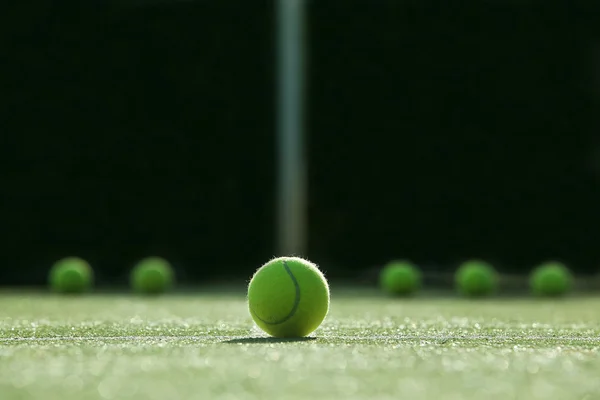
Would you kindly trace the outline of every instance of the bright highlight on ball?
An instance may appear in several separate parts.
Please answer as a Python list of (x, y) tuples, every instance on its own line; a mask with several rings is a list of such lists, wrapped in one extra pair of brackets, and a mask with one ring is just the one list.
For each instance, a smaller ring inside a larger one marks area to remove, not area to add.
[(271, 336), (284, 338), (289, 337), (304, 337), (316, 330), (325, 318), (329, 310), (330, 294), (328, 284), (323, 274), (315, 264), (301, 258), (293, 257), (280, 257), (269, 261), (257, 270), (250, 281), (248, 289), (248, 304), (250, 313), (254, 321), (260, 328)]
[(495, 270), (491, 265), (484, 261), (478, 260), (472, 260), (464, 263), (457, 269), (455, 276), (455, 283), (459, 292), (463, 295), (469, 297), (482, 297), (487, 296), (496, 290), (498, 278)]
[(49, 284), (52, 291), (65, 294), (76, 294), (85, 292), (91, 289), (93, 285), (93, 271), (89, 264), (83, 259), (76, 257), (67, 257), (56, 262), (52, 267), (49, 274)]
[(541, 265), (534, 270), (530, 277), (530, 287), (534, 295), (545, 297), (556, 297), (565, 295), (571, 288), (573, 280), (572, 274), (566, 266), (559, 262), (548, 262)]
[(174, 283), (174, 273), (171, 264), (165, 259), (158, 257), (149, 257), (140, 261), (134, 268), (131, 273), (130, 282), (133, 291), (142, 294), (158, 294), (163, 293), (170, 289)]
[(421, 285), (421, 273), (417, 267), (408, 261), (392, 261), (383, 268), (380, 275), (380, 286), (385, 292), (392, 295), (403, 296), (411, 295), (418, 291)]

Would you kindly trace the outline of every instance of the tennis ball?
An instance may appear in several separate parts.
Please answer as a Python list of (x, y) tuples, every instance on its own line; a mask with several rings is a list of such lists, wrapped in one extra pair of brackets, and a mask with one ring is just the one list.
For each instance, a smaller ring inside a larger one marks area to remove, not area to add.
[(68, 294), (82, 293), (87, 291), (93, 286), (93, 271), (89, 264), (83, 259), (76, 257), (67, 257), (58, 261), (51, 267), (49, 275), (49, 285), (54, 292), (61, 293), (70, 293)]
[(268, 334), (275, 337), (303, 337), (308, 335), (318, 328), (328, 313), (330, 298), (330, 294), (328, 284), (324, 276), (315, 264), (303, 259), (295, 257), (280, 257), (267, 262), (256, 271), (251, 280), (248, 287), (248, 305), (251, 316), (257, 325)]
[(163, 293), (170, 289), (174, 283), (174, 272), (169, 262), (162, 258), (158, 257), (148, 257), (138, 262), (133, 269), (130, 276), (130, 283), (133, 291), (143, 294), (158, 294)]
[(395, 295), (410, 295), (415, 293), (421, 286), (421, 274), (418, 268), (409, 262), (407, 261), (393, 261), (386, 265), (382, 270), (380, 276), (380, 286), (387, 293)]
[(457, 269), (455, 276), (455, 283), (459, 292), (464, 296), (473, 297), (481, 297), (489, 295), (495, 290), (496, 290), (498, 278), (496, 272), (492, 266), (484, 261), (478, 260), (472, 260), (464, 263)]
[(568, 268), (563, 264), (559, 262), (546, 262), (532, 271), (530, 278), (530, 287), (533, 293), (538, 296), (549, 297), (556, 297), (564, 295), (571, 289), (573, 278)]

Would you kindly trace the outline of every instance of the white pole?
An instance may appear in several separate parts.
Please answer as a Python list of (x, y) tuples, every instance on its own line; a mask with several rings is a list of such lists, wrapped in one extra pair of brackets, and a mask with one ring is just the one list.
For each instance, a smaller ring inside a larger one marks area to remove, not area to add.
[(304, 39), (304, 27), (305, 7), (304, 0), (277, 0), (277, 92), (277, 114), (278, 200), (278, 221), (278, 251), (280, 255), (304, 255), (306, 251), (306, 227), (307, 223), (306, 202), (306, 169), (304, 155)]

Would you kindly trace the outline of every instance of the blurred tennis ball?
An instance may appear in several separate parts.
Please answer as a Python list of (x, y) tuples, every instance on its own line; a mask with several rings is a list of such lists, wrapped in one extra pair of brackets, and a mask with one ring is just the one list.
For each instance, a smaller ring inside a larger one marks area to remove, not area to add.
[(420, 270), (414, 265), (407, 261), (392, 261), (383, 268), (380, 274), (380, 286), (386, 293), (401, 296), (407, 296), (413, 294), (419, 290), (421, 286), (421, 282), (422, 278)]
[(533, 270), (530, 277), (530, 287), (534, 295), (544, 297), (556, 297), (564, 295), (571, 289), (573, 282), (573, 278), (571, 273), (567, 267), (562, 263), (553, 261), (544, 263)]
[(49, 283), (51, 290), (58, 293), (71, 294), (82, 293), (90, 290), (93, 285), (93, 271), (89, 264), (83, 259), (76, 257), (67, 257), (58, 261), (51, 267), (49, 275)]
[(458, 290), (462, 295), (469, 297), (482, 297), (490, 295), (496, 290), (498, 283), (498, 278), (495, 269), (487, 262), (480, 260), (470, 260), (460, 265), (455, 275), (455, 283)]
[(131, 273), (130, 279), (130, 283), (133, 291), (142, 294), (158, 294), (163, 293), (172, 288), (175, 279), (173, 269), (170, 263), (165, 259), (158, 257), (147, 257), (138, 262), (134, 267)]

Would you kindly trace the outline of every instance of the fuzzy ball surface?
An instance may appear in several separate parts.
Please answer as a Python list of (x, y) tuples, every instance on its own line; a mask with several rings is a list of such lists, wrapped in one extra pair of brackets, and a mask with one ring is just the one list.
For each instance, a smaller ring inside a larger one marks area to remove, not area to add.
[(482, 297), (491, 295), (496, 290), (498, 283), (498, 278), (495, 269), (487, 262), (479, 260), (470, 260), (460, 265), (455, 275), (455, 283), (458, 290), (463, 296), (472, 297)]
[(329, 287), (325, 277), (316, 264), (298, 257), (280, 257), (267, 262), (256, 271), (251, 280), (248, 287), (248, 305), (250, 314), (257, 325), (270, 336), (285, 338), (304, 337), (316, 330), (325, 318), (329, 310), (330, 296)]
[(411, 295), (418, 291), (421, 286), (421, 281), (422, 279), (420, 270), (413, 264), (407, 261), (392, 261), (383, 268), (380, 274), (380, 286), (384, 292), (392, 295), (403, 296)]
[(136, 264), (131, 273), (130, 282), (132, 290), (137, 293), (142, 294), (154, 295), (163, 293), (171, 289), (174, 284), (174, 273), (171, 264), (166, 260), (160, 257), (149, 257), (142, 260)]
[(93, 271), (90, 265), (84, 260), (78, 257), (67, 257), (56, 262), (51, 268), (49, 275), (49, 283), (51, 290), (57, 293), (70, 294), (74, 294), (83, 293), (89, 291), (93, 285)]
[(565, 265), (559, 262), (548, 262), (539, 266), (531, 273), (530, 280), (530, 288), (534, 295), (542, 297), (556, 297), (565, 295), (572, 288), (573, 278), (571, 272)]

